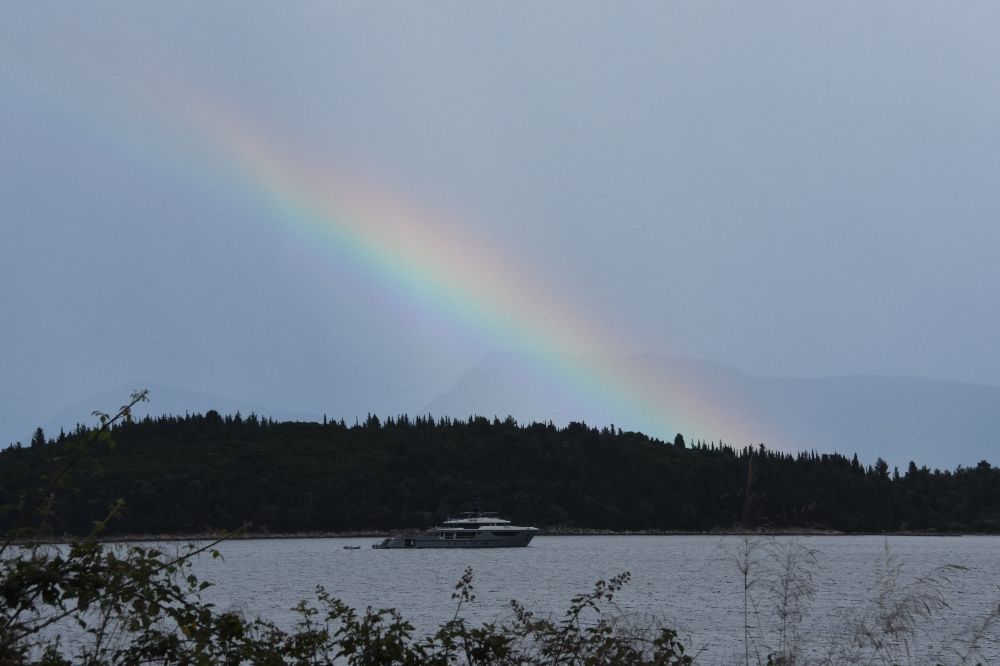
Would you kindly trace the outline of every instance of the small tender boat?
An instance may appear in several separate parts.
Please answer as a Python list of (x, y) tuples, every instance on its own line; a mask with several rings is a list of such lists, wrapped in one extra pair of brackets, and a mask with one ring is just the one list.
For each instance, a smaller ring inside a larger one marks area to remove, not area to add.
[(441, 525), (419, 534), (405, 534), (386, 538), (382, 541), (371, 546), (377, 549), (414, 548), (478, 548), (523, 547), (528, 545), (537, 532), (537, 528), (512, 525), (510, 521), (499, 518), (496, 513), (486, 512), (468, 512), (462, 514), (457, 518), (450, 518)]
[(362, 547), (361, 546), (355, 545), (345, 545), (344, 544), (343, 549), (352, 550), (358, 550)]

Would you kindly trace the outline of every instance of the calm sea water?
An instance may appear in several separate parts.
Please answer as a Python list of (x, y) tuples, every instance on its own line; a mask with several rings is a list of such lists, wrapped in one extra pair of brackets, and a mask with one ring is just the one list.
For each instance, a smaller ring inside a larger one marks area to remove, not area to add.
[[(688, 652), (698, 654), (698, 663), (723, 664), (743, 662), (743, 579), (737, 562), (745, 541), (739, 537), (695, 536), (541, 536), (526, 548), (486, 550), (372, 550), (373, 539), (282, 539), (234, 541), (221, 545), (223, 560), (202, 559), (195, 567), (199, 576), (216, 584), (205, 596), (225, 609), (237, 609), (290, 627), (295, 618), (290, 609), (301, 599), (313, 599), (316, 584), (355, 607), (395, 607), (424, 635), (452, 617), (456, 607), (451, 595), (466, 566), (473, 567), (475, 601), (461, 610), (466, 618), (477, 622), (509, 619), (509, 600), (516, 599), (538, 615), (561, 616), (573, 595), (590, 590), (595, 582), (628, 570), (632, 580), (615, 599), (620, 609), (641, 623), (655, 620), (677, 629)], [(960, 652), (1000, 601), (1000, 537), (795, 537), (794, 543), (813, 552), (815, 563), (810, 569), (816, 596), (804, 606), (798, 633), (812, 655), (824, 654), (832, 643), (842, 646), (844, 627), (873, 613), (880, 584), (886, 584), (887, 551), (899, 566), (897, 597), (930, 587), (914, 580), (948, 564), (963, 568), (950, 571), (942, 590), (949, 607), (941, 610), (931, 622), (921, 621), (911, 662), (959, 663)], [(776, 642), (774, 602), (766, 585), (775, 562), (767, 553), (788, 544), (789, 538), (758, 538), (753, 542), (752, 597), (759, 609), (751, 618), (762, 653)], [(1000, 663), (1000, 624), (980, 633), (978, 658), (985, 663)], [(361, 550), (345, 550), (344, 545), (361, 545)]]

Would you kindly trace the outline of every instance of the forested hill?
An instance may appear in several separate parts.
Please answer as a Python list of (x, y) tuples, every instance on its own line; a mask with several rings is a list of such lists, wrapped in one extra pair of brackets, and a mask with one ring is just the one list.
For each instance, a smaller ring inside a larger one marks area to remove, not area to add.
[[(374, 417), (359, 425), (279, 422), (209, 414), (149, 419), (113, 428), (114, 448), (101, 444), (75, 466), (57, 499), (53, 527), (57, 533), (86, 533), (116, 499), (125, 500), (123, 515), (108, 526), (109, 533), (142, 534), (195, 533), (252, 523), (251, 531), (290, 532), (368, 530), (429, 526), (477, 501), (485, 509), (497, 510), (521, 524), (616, 530), (704, 530), (734, 526), (820, 528), (854, 531), (1000, 531), (1000, 471), (984, 461), (974, 468), (940, 472), (910, 464), (907, 470), (892, 470), (881, 460), (867, 469), (854, 458), (811, 452), (792, 456), (758, 447), (736, 450), (726, 445), (657, 441), (640, 434), (570, 423), (567, 428), (476, 418), (460, 421), (400, 417), (382, 423)], [(15, 507), (89, 434), (80, 427), (74, 434), (47, 441), (39, 431), (31, 447), (12, 447), (0, 453), (0, 506)], [(16, 508), (0, 515), (4, 529), (17, 522)]]

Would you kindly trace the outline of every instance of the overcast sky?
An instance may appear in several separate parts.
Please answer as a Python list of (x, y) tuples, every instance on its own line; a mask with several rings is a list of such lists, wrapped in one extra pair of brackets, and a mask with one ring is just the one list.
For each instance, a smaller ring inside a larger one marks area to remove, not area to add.
[(1000, 4), (990, 2), (838, 2), (532, 2), (68, 3), (2, 3), (0, 12), (0, 442), (29, 439), (31, 428), (66, 405), (129, 382), (164, 384), (286, 409), (342, 415), (416, 412), (489, 354), (514, 343), (395, 283), (333, 245), (312, 245), (220, 168), (207, 168), (196, 137), (177, 136), (185, 90), (230, 110), (286, 154), (349, 171), (420, 210), (439, 213), (580, 314), (615, 332), (613, 350), (710, 359), (766, 376), (897, 374), (1000, 385), (1000, 39)]

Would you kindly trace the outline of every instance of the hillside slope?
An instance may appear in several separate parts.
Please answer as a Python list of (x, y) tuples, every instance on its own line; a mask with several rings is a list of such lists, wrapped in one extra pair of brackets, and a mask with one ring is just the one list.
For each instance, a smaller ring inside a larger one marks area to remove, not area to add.
[[(640, 368), (651, 384), (689, 404), (709, 404), (727, 418), (701, 420), (695, 432), (679, 426), (689, 438), (728, 442), (736, 446), (764, 443), (770, 448), (791, 452), (806, 450), (855, 452), (870, 465), (879, 456), (903, 468), (910, 460), (946, 470), (995, 458), (1000, 438), (1000, 387), (905, 377), (850, 376), (804, 379), (758, 377), (715, 362), (654, 356), (621, 356), (610, 358), (625, 374)], [(465, 374), (456, 385), (427, 404), (425, 412), (465, 419), (469, 414), (510, 415), (521, 421), (550, 419), (560, 425), (576, 420), (601, 425), (614, 422), (623, 427), (637, 428), (667, 439), (675, 432), (655, 432), (648, 423), (625, 423), (613, 409), (565, 390), (537, 369), (553, 366), (553, 360), (530, 354), (496, 354)], [(593, 357), (579, 356), (576, 362), (583, 367), (594, 366)], [(664, 403), (667, 414), (672, 406)]]
[[(223, 417), (211, 411), (204, 416), (148, 419), (114, 429), (115, 448), (95, 444), (57, 492), (53, 525), (58, 532), (86, 533), (118, 498), (125, 500), (124, 514), (110, 525), (112, 532), (178, 534), (237, 527), (249, 520), (254, 531), (291, 532), (426, 527), (476, 503), (530, 525), (619, 530), (705, 530), (736, 525), (877, 531), (902, 529), (1000, 531), (1000, 470), (984, 465), (941, 474), (913, 465), (896, 473), (882, 461), (868, 468), (846, 455), (808, 453), (792, 456), (762, 449), (692, 446), (651, 439), (641, 434), (572, 424), (565, 428), (478, 418), (458, 421), (400, 418), (383, 423), (372, 417), (364, 424), (277, 423), (254, 418)], [(17, 508), (66, 457), (67, 450), (82, 445), (90, 435), (82, 431), (60, 441), (0, 451), (0, 508), (0, 529), (17, 522)]]

